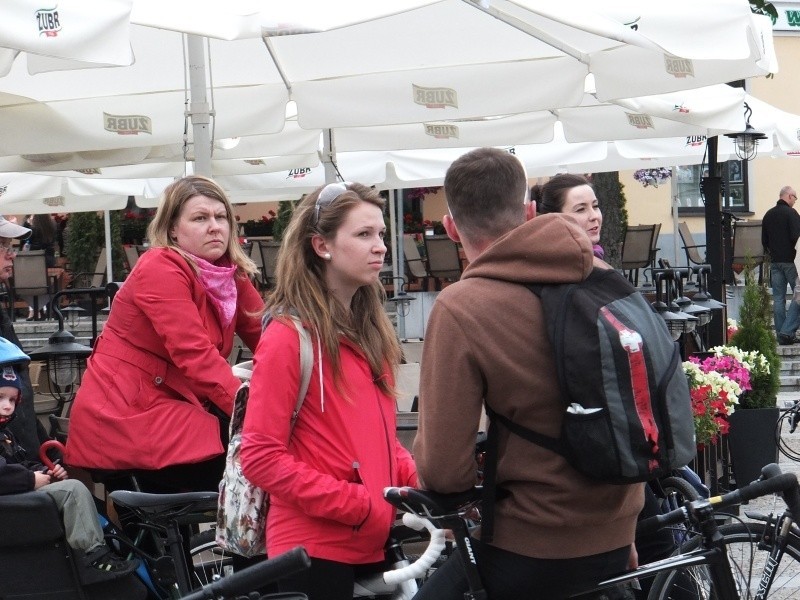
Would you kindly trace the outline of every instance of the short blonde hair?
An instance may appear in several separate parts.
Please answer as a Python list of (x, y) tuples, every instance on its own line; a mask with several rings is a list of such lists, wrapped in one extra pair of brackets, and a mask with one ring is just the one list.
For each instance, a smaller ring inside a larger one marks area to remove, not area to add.
[(147, 233), (151, 246), (171, 248), (180, 253), (194, 266), (194, 261), (170, 238), (170, 231), (176, 223), (186, 202), (192, 198), (201, 195), (219, 201), (224, 205), (227, 218), (231, 228), (226, 253), (232, 264), (236, 266), (239, 272), (251, 277), (257, 273), (257, 268), (254, 262), (247, 256), (239, 245), (232, 207), (223, 189), (215, 182), (209, 178), (197, 175), (193, 175), (178, 179), (165, 188), (155, 216), (149, 226)]

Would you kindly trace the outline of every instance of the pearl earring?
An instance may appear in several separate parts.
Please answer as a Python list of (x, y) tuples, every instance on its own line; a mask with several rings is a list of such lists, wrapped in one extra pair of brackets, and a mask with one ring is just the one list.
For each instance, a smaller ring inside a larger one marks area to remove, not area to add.
[(328, 252), (327, 252), (323, 254), (323, 259), (327, 261), (330, 261), (332, 258), (331, 254)]

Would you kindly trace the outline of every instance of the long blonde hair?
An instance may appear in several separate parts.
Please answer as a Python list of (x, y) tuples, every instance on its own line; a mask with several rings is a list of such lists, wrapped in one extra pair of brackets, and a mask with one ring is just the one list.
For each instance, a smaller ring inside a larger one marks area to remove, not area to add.
[(319, 211), (315, 205), (324, 186), (305, 197), (295, 209), (283, 239), (276, 266), (276, 287), (266, 300), (265, 311), (277, 316), (295, 312), (302, 321), (316, 330), (332, 363), (338, 389), (343, 390), (338, 338), (343, 335), (359, 346), (365, 355), (377, 384), (385, 393), (395, 397), (395, 387), (382, 375), (387, 367), (394, 373), (400, 360), (400, 347), (393, 328), (384, 308), (385, 292), (380, 282), (358, 288), (349, 307), (342, 306), (328, 291), (324, 276), (325, 262), (312, 248), (311, 238), (317, 234), (328, 240), (333, 239), (350, 211), (364, 201), (383, 209), (385, 200), (374, 190), (359, 183), (347, 183), (345, 191)]
[(236, 233), (236, 225), (231, 205), (225, 193), (217, 183), (207, 177), (193, 175), (178, 179), (166, 187), (155, 215), (148, 228), (147, 233), (151, 246), (170, 248), (181, 254), (196, 270), (194, 260), (173, 241), (169, 233), (177, 221), (186, 202), (192, 198), (201, 195), (219, 201), (224, 205), (230, 229), (226, 253), (232, 264), (237, 266), (237, 274), (252, 277), (257, 273), (257, 266), (244, 252), (239, 245)]

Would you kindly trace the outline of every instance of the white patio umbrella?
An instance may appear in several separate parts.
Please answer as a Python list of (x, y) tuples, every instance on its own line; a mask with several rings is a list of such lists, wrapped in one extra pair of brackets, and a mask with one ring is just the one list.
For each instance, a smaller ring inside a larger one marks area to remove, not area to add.
[(86, 0), (57, 3), (43, 3), (38, 0), (3, 0), (0, 24), (0, 77), (9, 71), (14, 60), (22, 51), (32, 54), (59, 58), (63, 67), (74, 61), (120, 65), (129, 65), (133, 59), (129, 41), (130, 17), (133, 0)]
[[(203, 73), (203, 44), (185, 43), (180, 34), (153, 26), (181, 27), (173, 21), (159, 24), (158, 10), (140, 20), (149, 26), (132, 26), (131, 36), (136, 62), (131, 66), (42, 73), (32, 77), (17, 64), (0, 83), (0, 128), (9, 133), (0, 142), (0, 155), (7, 156), (126, 149), (188, 143), (200, 133), (214, 139), (273, 133), (283, 128), (285, 103), (296, 102), (300, 127), (322, 128), (412, 123), (506, 115), (579, 105), (590, 74), (600, 99), (677, 90), (766, 73), (770, 69), (771, 35), (762, 31), (745, 0), (711, 0), (702, 3), (676, 2), (665, 8), (648, 3), (616, 2), (611, 9), (582, 0), (570, 0), (543, 8), (540, 2), (473, 2), (469, 0), (442, 0), (386, 16), (364, 13), (364, 21), (316, 33), (228, 41), (208, 40), (208, 76), (188, 77), (185, 73)], [(293, 5), (284, 18), (302, 23), (314, 1), (308, 0), (299, 9)], [(198, 143), (193, 158), (206, 160), (213, 144)], [(270, 31), (261, 24), (241, 34)], [(397, 3), (377, 2), (384, 12)], [(188, 128), (186, 108), (195, 122)], [(278, 3), (262, 4), (264, 13)]]

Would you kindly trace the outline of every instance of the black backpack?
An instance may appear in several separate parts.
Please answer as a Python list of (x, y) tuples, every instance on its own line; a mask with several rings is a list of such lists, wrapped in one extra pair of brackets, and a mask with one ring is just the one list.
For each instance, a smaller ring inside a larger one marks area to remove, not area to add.
[[(560, 438), (552, 438), (517, 424), (485, 405), (490, 419), (484, 475), (484, 513), (490, 512), (494, 496), (498, 426), (565, 457), (571, 466), (591, 479), (617, 484), (627, 484), (651, 480), (689, 463), (696, 454), (693, 418), (688, 384), (677, 343), (673, 341), (664, 321), (624, 277), (613, 269), (595, 269), (580, 283), (525, 286), (540, 298), (549, 337), (552, 344), (564, 405), (564, 419)], [(485, 513), (482, 539), (486, 530)]]

